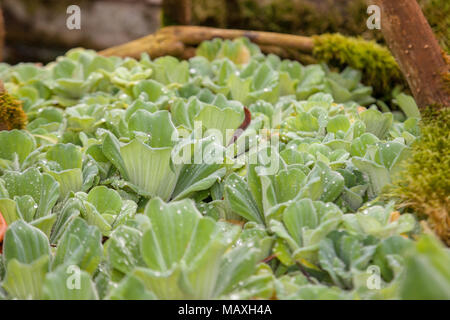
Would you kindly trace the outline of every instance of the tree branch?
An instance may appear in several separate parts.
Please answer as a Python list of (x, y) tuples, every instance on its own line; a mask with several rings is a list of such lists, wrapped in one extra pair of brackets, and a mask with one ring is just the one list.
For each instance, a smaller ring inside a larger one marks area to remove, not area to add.
[(0, 61), (3, 61), (4, 55), (4, 46), (5, 32), (5, 28), (3, 14), (1, 7), (0, 8)]
[(443, 52), (438, 43), (427, 21), (422, 12), (418, 3), (414, 0), (369, 0), (368, 2), (379, 6), (381, 10), (381, 30), (390, 49), (397, 61), (406, 79), (418, 105), (422, 108), (433, 104), (437, 104), (445, 106), (450, 106), (450, 95), (445, 87), (444, 79), (444, 75), (449, 72), (449, 67), (444, 59)]
[[(201, 44), (201, 42), (215, 38), (232, 39), (243, 37), (247, 37), (253, 42), (259, 45), (262, 49), (266, 48), (269, 50), (275, 46), (286, 49), (294, 49), (302, 52), (311, 54), (313, 49), (314, 43), (313, 38), (278, 33), (214, 28), (193, 26), (173, 26), (171, 27), (166, 27), (153, 34), (122, 45), (117, 46), (101, 51), (100, 54), (107, 56), (126, 56), (139, 58), (142, 52), (147, 52), (153, 58), (165, 55), (170, 55), (187, 58), (185, 49)], [(190, 50), (190, 54), (196, 53)]]

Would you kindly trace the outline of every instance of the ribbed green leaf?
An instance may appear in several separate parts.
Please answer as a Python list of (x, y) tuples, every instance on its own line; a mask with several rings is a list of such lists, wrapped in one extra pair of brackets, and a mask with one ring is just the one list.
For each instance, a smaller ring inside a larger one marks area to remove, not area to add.
[(47, 273), (43, 287), (43, 294), (45, 299), (54, 300), (94, 300), (98, 299), (97, 293), (94, 285), (91, 280), (89, 273), (82, 270), (68, 268), (64, 266), (61, 266), (51, 273)]
[(67, 228), (58, 244), (55, 257), (53, 263), (53, 269), (60, 265), (77, 265), (82, 269), (91, 274), (95, 271), (102, 257), (101, 234), (99, 230), (94, 226), (90, 226), (83, 220), (79, 218), (75, 218)]
[(6, 264), (15, 259), (19, 262), (25, 264), (29, 264), (38, 259), (42, 256), (50, 254), (50, 247), (48, 239), (42, 231), (21, 220), (18, 220), (11, 224), (7, 229), (4, 240), (4, 255)]
[(7, 270), (3, 286), (10, 296), (17, 299), (43, 299), (43, 287), (45, 276), (48, 271), (49, 265), (49, 255), (44, 255), (30, 264), (22, 263), (15, 259), (12, 259), (7, 265)]

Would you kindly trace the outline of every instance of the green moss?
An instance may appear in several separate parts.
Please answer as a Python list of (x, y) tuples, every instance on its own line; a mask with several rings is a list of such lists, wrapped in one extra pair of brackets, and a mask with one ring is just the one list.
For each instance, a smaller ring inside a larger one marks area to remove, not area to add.
[(27, 117), (25, 113), (22, 108), (22, 105), (20, 101), (16, 100), (7, 93), (0, 93), (0, 130), (3, 129), (9, 130), (16, 129), (25, 129), (27, 121)]
[(427, 220), (428, 225), (440, 236), (443, 241), (450, 245), (450, 217), (449, 213), (450, 201), (450, 108), (436, 105), (427, 108), (422, 112), (421, 137), (412, 145), (412, 157), (405, 162), (403, 170), (394, 179), (392, 188), (387, 196), (397, 198), (401, 206), (408, 207)]
[(396, 84), (403, 84), (404, 82), (398, 65), (388, 49), (378, 44), (373, 41), (369, 41), (358, 38), (346, 37), (340, 34), (326, 34), (314, 37), (314, 46), (313, 55), (317, 60), (326, 62), (327, 64), (341, 68), (347, 66), (357, 69), (362, 71), (365, 84), (372, 86), (376, 95), (381, 96), (388, 95)]

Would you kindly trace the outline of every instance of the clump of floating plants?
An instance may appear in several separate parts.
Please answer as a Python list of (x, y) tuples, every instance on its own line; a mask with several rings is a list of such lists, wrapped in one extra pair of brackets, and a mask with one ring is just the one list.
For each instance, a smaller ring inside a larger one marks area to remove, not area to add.
[[(435, 151), (443, 141), (427, 141), (432, 128), (419, 127), (419, 113), (413, 99), (405, 93), (396, 92), (395, 100), (404, 114), (394, 114), (378, 106), (362, 71), (348, 67), (336, 73), (323, 64), (305, 65), (263, 53), (246, 39), (232, 41), (215, 40), (203, 43), (193, 58), (185, 62), (169, 56), (153, 59), (144, 54), (140, 59), (104, 57), (93, 51), (75, 49), (42, 68), (33, 64), (0, 65), (0, 76), (8, 93), (21, 102), (28, 119), (27, 126), (0, 132), (0, 211), (7, 225), (0, 262), (0, 299), (415, 299), (450, 299), (449, 252), (436, 236), (428, 233), (419, 222), (423, 214), (430, 215), (430, 223), (441, 223), (424, 207), (398, 208), (399, 202), (381, 197), (406, 159), (419, 163), (416, 143), (427, 143)], [(78, 269), (80, 290), (72, 290), (67, 284)], [(377, 75), (377, 66), (368, 77), (388, 77), (393, 67), (387, 66), (387, 71)], [(440, 192), (432, 200), (443, 206)], [(414, 186), (426, 179), (418, 177)]]

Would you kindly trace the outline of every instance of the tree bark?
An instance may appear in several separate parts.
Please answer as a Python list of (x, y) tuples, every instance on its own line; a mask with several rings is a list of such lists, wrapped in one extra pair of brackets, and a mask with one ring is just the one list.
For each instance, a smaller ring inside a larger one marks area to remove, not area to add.
[(445, 89), (444, 74), (449, 72), (449, 67), (445, 61), (443, 53), (433, 33), (431, 28), (423, 14), (419, 5), (416, 0), (369, 0), (368, 3), (378, 5), (381, 10), (381, 29), (389, 48), (395, 57), (406, 79), (418, 105), (422, 108), (433, 104), (437, 104), (445, 106), (450, 106), (450, 93)]
[(0, 7), (0, 61), (3, 61), (4, 43), (5, 35), (5, 29), (3, 15), (2, 9)]
[(191, 0), (163, 0), (163, 13), (165, 17), (171, 24), (182, 25), (187, 25), (191, 24), (192, 16), (192, 5)]

